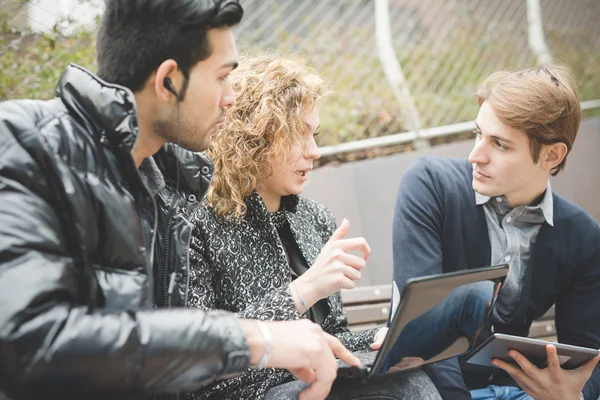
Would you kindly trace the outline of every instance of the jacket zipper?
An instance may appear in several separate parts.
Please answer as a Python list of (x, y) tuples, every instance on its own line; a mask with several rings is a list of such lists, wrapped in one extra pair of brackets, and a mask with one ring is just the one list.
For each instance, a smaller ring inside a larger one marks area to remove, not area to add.
[(175, 271), (169, 275), (170, 247), (170, 237), (172, 229), (174, 223), (172, 220), (174, 212), (176, 211), (178, 206), (175, 192), (169, 197), (169, 203), (174, 201), (175, 206), (170, 209), (167, 220), (167, 228), (165, 232), (165, 261), (163, 274), (164, 302), (164, 307), (171, 308), (170, 300), (170, 296), (169, 292), (173, 293), (172, 292), (172, 287), (174, 284)]
[(185, 264), (186, 272), (186, 282), (184, 296), (184, 306), (187, 306), (187, 301), (189, 288), (190, 274), (189, 270), (190, 262), (190, 250), (193, 231), (193, 222), (189, 219), (182, 217), (189, 225), (189, 232), (186, 251), (186, 266)]
[[(164, 279), (170, 278), (165, 295), (165, 302), (169, 309), (172, 305), (172, 297), (175, 287), (177, 271), (172, 271), (169, 277), (168, 269), (170, 253), (170, 233), (174, 224), (174, 221), (173, 224), (169, 224), (167, 230), (168, 237), (165, 240), (165, 246), (166, 250)], [(189, 287), (189, 278), (190, 280), (189, 271), (189, 250), (191, 245), (193, 226), (192, 220), (185, 217), (191, 215), (191, 210), (186, 213), (178, 214), (178, 216), (184, 220), (188, 224), (189, 232), (187, 240), (186, 255), (186, 265), (181, 269), (185, 268), (186, 275), (186, 279), (183, 303), (184, 307), (187, 303), (187, 299)], [(186, 201), (185, 197), (178, 203), (175, 199), (176, 206), (171, 209), (169, 216), (169, 222), (173, 216), (174, 211), (179, 210), (179, 206)], [(187, 198), (187, 203), (190, 205), (196, 204), (196, 197), (192, 195)], [(177, 194), (173, 194), (172, 198), (178, 195)], [(190, 199), (191, 196), (193, 200)]]

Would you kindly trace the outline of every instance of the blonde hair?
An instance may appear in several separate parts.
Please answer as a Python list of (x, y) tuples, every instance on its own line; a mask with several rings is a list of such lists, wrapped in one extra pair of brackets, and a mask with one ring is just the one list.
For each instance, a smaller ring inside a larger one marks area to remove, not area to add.
[(242, 219), (247, 211), (245, 200), (257, 187), (258, 182), (272, 174), (270, 160), (274, 158), (284, 160), (289, 153), (294, 143), (300, 140), (305, 129), (304, 117), (306, 113), (312, 111), (318, 101), (324, 94), (325, 89), (322, 79), (310, 69), (289, 59), (276, 58), (268, 56), (259, 56), (240, 60), (240, 65), (229, 77), (236, 96), (236, 103), (225, 112), (221, 129), (213, 137), (207, 154), (215, 163), (215, 171), (206, 201), (216, 214)]
[[(567, 155), (571, 150), (578, 131), (581, 117), (580, 102), (575, 81), (568, 69), (559, 65), (547, 68), (537, 69), (529, 69), (517, 72), (496, 72), (486, 79), (476, 92), (476, 96), (480, 105), (485, 101), (491, 106), (501, 122), (513, 128), (524, 131), (528, 137), (530, 142), (533, 161), (537, 163), (543, 145), (561, 142), (567, 146)], [(565, 166), (567, 156), (552, 171), (552, 176), (557, 175)]]

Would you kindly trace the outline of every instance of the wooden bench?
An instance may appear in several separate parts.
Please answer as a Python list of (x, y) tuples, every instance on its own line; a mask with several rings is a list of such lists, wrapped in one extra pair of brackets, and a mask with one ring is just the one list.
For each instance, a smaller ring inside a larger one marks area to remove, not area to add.
[(345, 311), (346, 311), (350, 331), (355, 332), (375, 327), (381, 327), (386, 324), (390, 311), (391, 292), (392, 294), (391, 284), (383, 285), (360, 287), (350, 290), (342, 290), (341, 293)]
[[(348, 319), (349, 327), (350, 331), (355, 332), (371, 328), (385, 326), (390, 310), (390, 302), (392, 290), (390, 284), (386, 285), (381, 285), (360, 287), (350, 290), (341, 290), (342, 298), (344, 306)], [(529, 337), (552, 341), (556, 341), (556, 334), (554, 320), (554, 305), (546, 314), (531, 324)]]

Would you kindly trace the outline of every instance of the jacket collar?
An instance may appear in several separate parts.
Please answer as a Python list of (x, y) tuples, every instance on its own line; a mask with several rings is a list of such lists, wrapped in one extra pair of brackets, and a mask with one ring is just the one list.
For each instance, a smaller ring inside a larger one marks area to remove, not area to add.
[(99, 132), (102, 138), (107, 138), (111, 145), (118, 147), (124, 152), (130, 153), (137, 138), (138, 129), (135, 99), (133, 94), (128, 88), (118, 85), (105, 82), (87, 70), (75, 64), (70, 64), (63, 73), (56, 88), (56, 93), (73, 115), (80, 117), (80, 122), (94, 132)]
[[(250, 196), (246, 197), (245, 201), (247, 208), (246, 219), (255, 219), (261, 221), (267, 221), (270, 217), (270, 213), (258, 192), (255, 189)], [(281, 202), (280, 210), (285, 211), (286, 215), (290, 216), (296, 213), (299, 200), (299, 196), (295, 195), (290, 195), (282, 197)]]
[[(84, 124), (91, 127), (93, 131), (99, 132), (114, 145), (130, 154), (138, 135), (138, 129), (135, 98), (132, 92), (126, 87), (105, 82), (87, 70), (72, 63), (64, 72), (59, 81), (56, 92), (70, 111), (79, 116)], [(205, 195), (211, 180), (214, 169), (212, 162), (202, 153), (196, 153), (188, 151), (173, 144), (166, 144), (155, 156), (153, 161), (145, 160), (141, 169), (147, 178), (146, 184), (154, 195), (168, 184), (176, 185), (177, 179), (177, 171), (179, 171), (180, 186), (186, 191), (194, 194), (199, 198)]]
[[(193, 194), (199, 199), (203, 198), (208, 190), (214, 171), (214, 166), (212, 162), (204, 153), (188, 151), (174, 144), (167, 143), (161, 149), (153, 158), (161, 173), (157, 180), (157, 184), (168, 185), (173, 188), (177, 188), (177, 179), (179, 179), (179, 191), (183, 191), (189, 194)], [(165, 180), (161, 183), (160, 179)]]

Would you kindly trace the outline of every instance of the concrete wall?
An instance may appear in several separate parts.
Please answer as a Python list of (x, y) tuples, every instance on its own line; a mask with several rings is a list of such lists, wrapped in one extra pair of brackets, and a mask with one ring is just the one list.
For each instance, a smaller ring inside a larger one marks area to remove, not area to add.
[[(343, 218), (347, 218), (351, 224), (349, 236), (364, 236), (371, 246), (372, 254), (359, 286), (390, 283), (392, 271), (392, 255), (391, 244), (392, 218), (397, 188), (404, 172), (414, 161), (424, 156), (457, 157), (466, 159), (472, 147), (472, 141), (463, 141), (434, 147), (428, 150), (401, 154), (349, 163), (334, 167), (326, 166), (313, 171), (309, 184), (305, 188), (304, 195), (331, 208), (339, 223)], [(569, 156), (565, 171), (550, 180), (554, 191), (579, 205), (600, 222), (600, 178), (598, 174), (600, 170), (600, 117), (583, 121), (573, 150)]]

